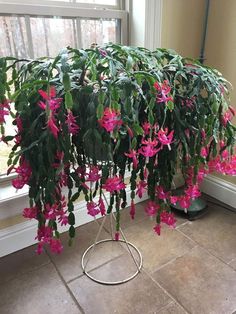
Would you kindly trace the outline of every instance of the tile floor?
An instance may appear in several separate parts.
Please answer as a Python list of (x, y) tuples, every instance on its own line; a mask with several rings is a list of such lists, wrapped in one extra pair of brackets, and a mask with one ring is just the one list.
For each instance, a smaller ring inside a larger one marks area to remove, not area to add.
[[(52, 255), (48, 252), (40, 256), (35, 255), (33, 246), (0, 259), (0, 314), (65, 314), (93, 313), (100, 314), (146, 314), (150, 313), (167, 314), (181, 314), (185, 313), (200, 314), (236, 314), (236, 214), (225, 209), (223, 204), (216, 205), (211, 203), (216, 201), (208, 197), (209, 212), (200, 219), (192, 222), (179, 217), (177, 226), (174, 231), (164, 227), (161, 237), (156, 236), (152, 230), (153, 222), (146, 217), (143, 210), (145, 203), (138, 204), (136, 219), (131, 221), (127, 210), (122, 213), (124, 231), (129, 241), (136, 245), (142, 253), (143, 259), (143, 267), (141, 273), (134, 279), (122, 285), (114, 286), (107, 286), (98, 284), (90, 280), (83, 274), (80, 263), (82, 254), (87, 247), (91, 244), (97, 231), (98, 227), (96, 223), (90, 223), (81, 227), (77, 231), (77, 237), (72, 248), (67, 246), (67, 237), (63, 234), (64, 252), (58, 256)], [(108, 243), (99, 246), (88, 265), (92, 275), (105, 280), (118, 280), (127, 276), (136, 270), (124, 247), (118, 243)], [(101, 235), (102, 239), (108, 237), (108, 232), (104, 229)]]

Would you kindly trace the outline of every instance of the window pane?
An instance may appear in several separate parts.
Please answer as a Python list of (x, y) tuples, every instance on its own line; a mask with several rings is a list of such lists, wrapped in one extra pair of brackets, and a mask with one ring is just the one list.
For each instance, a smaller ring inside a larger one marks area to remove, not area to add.
[[(0, 16), (0, 56), (15, 56), (19, 58), (24, 58), (48, 56), (56, 56), (62, 48), (69, 46), (77, 48), (90, 48), (93, 43), (100, 45), (110, 42), (116, 42), (119, 40), (120, 24), (118, 19), (88, 19), (70, 18), (48, 17), (33, 17), (11, 16)], [(11, 148), (0, 141), (0, 175), (7, 172), (7, 161)], [(7, 122), (6, 131), (6, 135), (10, 135), (14, 130), (12, 126), (10, 117), (6, 117)], [(28, 34), (26, 20), (28, 19)], [(33, 51), (33, 56), (28, 52)]]
[(76, 47), (76, 28), (74, 19), (50, 18), (45, 18), (31, 17), (30, 21), (32, 36), (34, 56), (35, 58), (45, 56), (53, 56), (57, 55), (62, 48), (69, 46)]
[(29, 57), (28, 52), (28, 46), (26, 33), (26, 29), (25, 20), (23, 17), (9, 16), (0, 16), (0, 56), (15, 56), (21, 58)]
[[(73, 2), (82, 3), (97, 4), (106, 5), (110, 5), (114, 6), (117, 5), (117, 0), (50, 0), (53, 1), (68, 2), (75, 3)], [(33, 3), (39, 2), (40, 1), (32, 0), (30, 1)], [(47, 1), (48, 3), (48, 0)]]
[[(0, 142), (0, 175), (5, 174), (6, 174), (7, 168), (7, 163), (8, 157), (12, 147), (15, 143), (13, 142), (10, 143), (12, 144), (8, 144), (8, 145), (2, 142)], [(5, 126), (6, 134), (9, 135), (15, 135), (15, 131), (12, 125), (12, 119), (10, 116), (6, 116), (8, 117), (5, 117), (6, 122)]]
[(100, 45), (110, 42), (116, 42), (116, 20), (81, 20), (82, 45), (82, 47), (88, 48), (89, 47), (94, 43)]

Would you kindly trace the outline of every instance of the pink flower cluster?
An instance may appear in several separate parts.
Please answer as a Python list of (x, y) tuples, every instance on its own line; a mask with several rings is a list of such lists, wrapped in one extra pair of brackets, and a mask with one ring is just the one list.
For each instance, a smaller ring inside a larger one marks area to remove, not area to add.
[(108, 132), (112, 132), (115, 128), (119, 128), (122, 124), (122, 120), (120, 118), (120, 113), (117, 111), (113, 109), (107, 107), (104, 111), (103, 116), (102, 118), (98, 120), (99, 123), (101, 127), (103, 127)]
[(125, 189), (126, 186), (124, 182), (123, 182), (121, 177), (115, 176), (114, 177), (108, 178), (105, 183), (102, 187), (107, 191), (111, 193), (118, 192), (124, 189)]
[(171, 92), (171, 88), (168, 81), (166, 80), (165, 79), (163, 83), (156, 82), (154, 83), (154, 87), (157, 91), (158, 92), (156, 100), (158, 104), (164, 102), (166, 105), (168, 101), (173, 101), (173, 98), (170, 96), (167, 95)]
[(22, 121), (20, 117), (21, 116), (17, 116), (15, 119), (15, 121), (17, 128), (15, 138), (15, 142), (16, 144), (20, 144), (21, 140), (21, 136), (20, 134), (23, 130), (23, 126)]
[(102, 198), (103, 197), (100, 197), (98, 203), (97, 203), (93, 201), (87, 202), (87, 213), (92, 216), (94, 217), (98, 215), (99, 214), (101, 214), (103, 217), (106, 213), (106, 210), (104, 202)]
[(21, 157), (20, 164), (17, 168), (15, 168), (16, 173), (18, 174), (17, 178), (13, 179), (12, 182), (13, 187), (17, 188), (15, 189), (19, 189), (23, 188), (24, 185), (28, 183), (32, 172), (32, 170), (27, 160)]
[[(148, 135), (151, 128), (152, 128), (150, 124), (146, 121), (143, 125), (144, 136), (141, 141), (142, 146), (141, 147), (138, 151), (138, 153), (144, 156), (147, 157), (151, 157), (155, 156), (158, 152), (164, 148), (164, 144), (165, 145), (169, 146), (168, 147), (170, 151), (171, 147), (170, 145), (173, 143), (174, 130), (173, 130), (169, 132), (168, 128), (162, 129), (158, 129), (160, 130), (156, 131), (157, 126), (154, 126), (154, 139), (147, 138), (146, 140), (145, 135)], [(133, 155), (138, 154), (134, 151), (133, 150)]]
[(79, 129), (79, 127), (76, 121), (76, 118), (74, 117), (72, 112), (70, 110), (67, 115), (66, 124), (67, 124), (69, 133), (73, 134), (71, 135), (76, 135), (78, 133)]
[[(147, 215), (152, 217), (158, 215), (159, 215), (160, 219), (160, 222), (165, 224), (172, 228), (175, 228), (176, 224), (176, 220), (173, 213), (167, 212), (169, 211), (161, 210), (161, 209), (160, 205), (153, 201), (149, 201), (147, 204), (147, 206), (145, 208)], [(159, 223), (154, 227), (154, 230), (159, 236), (161, 232), (161, 224)]]
[(9, 102), (10, 101), (6, 100), (2, 103), (0, 103), (0, 124), (2, 124), (6, 122), (5, 120), (5, 116), (8, 116), (10, 112), (10, 107)]
[(47, 123), (48, 128), (56, 139), (58, 138), (59, 129), (56, 123), (55, 115), (57, 111), (60, 107), (61, 106), (62, 98), (56, 98), (56, 90), (54, 86), (51, 86), (48, 93), (42, 90), (38, 90), (38, 92), (43, 99), (45, 101), (39, 101), (39, 103), (38, 104), (41, 109), (45, 110), (49, 110), (49, 115)]
[(221, 121), (224, 127), (226, 127), (228, 122), (230, 122), (236, 114), (236, 110), (233, 107), (229, 106), (229, 109), (225, 112), (221, 118)]
[(63, 247), (60, 240), (61, 239), (53, 238), (53, 230), (51, 227), (47, 226), (43, 226), (38, 229), (37, 237), (34, 239), (36, 239), (40, 242), (37, 245), (37, 249), (36, 251), (38, 255), (42, 254), (44, 245), (47, 244), (50, 246), (50, 250), (54, 253), (56, 253), (58, 254), (62, 252), (63, 248)]
[(45, 219), (52, 220), (56, 220), (58, 217), (58, 222), (62, 223), (61, 224), (61, 226), (69, 224), (68, 223), (68, 218), (67, 213), (65, 209), (66, 205), (65, 196), (62, 196), (60, 200), (52, 205), (48, 204), (45, 205), (44, 215)]
[[(49, 112), (48, 120), (47, 122), (47, 126), (50, 131), (57, 140), (60, 129), (56, 120), (57, 110), (61, 107), (62, 99), (63, 98), (57, 98), (56, 95), (56, 90), (54, 86), (51, 86), (48, 93), (42, 90), (37, 91), (43, 99), (43, 101), (39, 101), (38, 105), (41, 109), (50, 111)], [(69, 133), (73, 135), (77, 134), (79, 130), (79, 127), (76, 121), (76, 119), (71, 111), (68, 111), (65, 122), (68, 128)]]

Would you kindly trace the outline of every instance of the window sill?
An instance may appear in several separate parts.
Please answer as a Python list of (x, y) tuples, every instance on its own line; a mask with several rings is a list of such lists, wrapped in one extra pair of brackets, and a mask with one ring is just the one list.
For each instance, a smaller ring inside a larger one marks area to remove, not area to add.
[(24, 196), (28, 195), (28, 186), (26, 186), (19, 190), (17, 190), (12, 186), (10, 181), (5, 181), (7, 182), (2, 182), (0, 185), (0, 204), (14, 200)]

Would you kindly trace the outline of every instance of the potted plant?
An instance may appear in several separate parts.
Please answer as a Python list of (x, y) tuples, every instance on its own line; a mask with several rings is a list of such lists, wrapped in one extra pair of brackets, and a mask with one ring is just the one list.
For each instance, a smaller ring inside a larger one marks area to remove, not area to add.
[[(146, 49), (109, 44), (104, 47), (97, 47), (93, 49), (64, 49), (56, 58), (43, 58), (35, 60), (19, 60), (7, 57), (0, 59), (0, 118), (2, 141), (15, 141), (9, 157), (9, 173), (15, 171), (18, 176), (11, 182), (16, 189), (22, 188), (26, 183), (29, 187), (29, 207), (23, 210), (24, 217), (38, 220), (38, 253), (42, 252), (44, 244), (48, 244), (53, 252), (59, 253), (62, 249), (57, 224), (69, 225), (69, 235), (72, 240), (75, 234), (74, 202), (82, 193), (87, 203), (88, 214), (93, 216), (109, 214), (114, 206), (116, 213), (116, 240), (119, 236), (119, 223), (120, 209), (126, 207), (126, 185), (124, 178), (127, 168), (131, 171), (130, 179), (131, 197), (130, 216), (134, 219), (135, 211), (134, 199), (137, 194), (141, 198), (145, 190), (150, 197), (145, 210), (147, 215), (156, 217), (155, 232), (160, 235), (162, 223), (174, 227), (176, 220), (170, 209), (170, 205), (178, 203), (187, 210), (193, 199), (200, 196), (199, 185), (207, 173), (215, 171), (230, 175), (236, 175), (236, 158), (234, 154), (235, 128), (230, 121), (236, 112), (229, 104), (229, 84), (218, 71), (191, 59), (183, 58), (172, 50), (158, 49), (152, 52)], [(185, 180), (185, 187), (182, 195), (176, 196), (171, 189), (173, 177), (180, 169)], [(4, 134), (4, 119), (9, 113), (14, 118), (13, 123), (17, 131), (14, 137)], [(103, 191), (110, 193), (109, 206), (105, 208)]]

